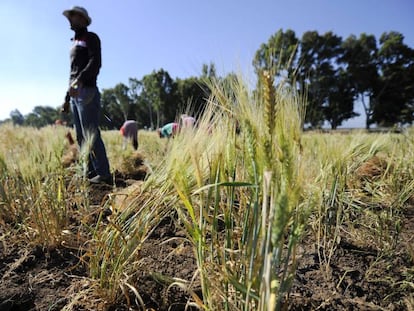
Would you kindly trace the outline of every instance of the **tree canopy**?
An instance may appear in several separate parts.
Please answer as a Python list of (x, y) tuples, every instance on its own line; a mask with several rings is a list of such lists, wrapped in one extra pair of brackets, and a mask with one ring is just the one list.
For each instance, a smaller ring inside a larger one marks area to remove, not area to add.
[[(390, 126), (412, 124), (414, 120), (414, 50), (404, 43), (404, 36), (400, 33), (393, 31), (383, 33), (378, 39), (373, 35), (363, 33), (358, 36), (352, 35), (345, 39), (331, 32), (321, 34), (316, 31), (306, 31), (299, 40), (293, 30), (280, 29), (258, 48), (252, 62), (254, 69), (258, 76), (265, 70), (273, 76), (273, 82), (285, 84), (292, 90), (306, 95), (307, 103), (305, 118), (305, 126), (318, 129), (328, 123), (331, 128), (339, 127), (346, 121), (360, 115), (355, 110), (355, 105), (361, 105), (366, 118), (366, 129), (373, 125), (382, 126)], [(188, 112), (197, 116), (202, 113), (209, 95), (208, 79), (216, 79), (224, 81), (235, 73), (230, 73), (225, 77), (218, 77), (213, 63), (203, 65), (199, 76), (173, 79), (165, 69), (154, 70), (140, 79), (129, 77), (128, 84), (120, 83), (111, 88), (101, 90), (101, 99), (102, 109), (101, 124), (103, 128), (113, 129), (119, 128), (127, 118), (136, 120), (141, 128), (154, 129), (177, 119), (179, 113)], [(15, 124), (39, 127), (54, 123), (59, 118), (71, 125), (71, 117), (60, 113), (60, 107), (55, 108), (36, 106), (30, 114), (24, 116), (16, 109), (11, 111), (9, 120)]]
[(414, 81), (413, 69), (414, 55), (414, 50), (405, 44), (403, 35), (397, 32), (383, 33), (378, 42), (374, 36), (362, 33), (358, 39), (354, 34), (344, 40), (330, 31), (322, 35), (315, 31), (305, 32), (300, 40), (296, 39), (295, 33), (291, 30), (280, 30), (270, 37), (268, 42), (261, 45), (255, 56), (253, 62), (256, 72), (263, 70), (271, 71), (276, 81), (286, 83), (307, 97), (307, 104), (305, 121), (311, 128), (319, 128), (326, 122), (330, 124), (331, 128), (336, 128), (348, 120), (358, 115), (355, 111), (355, 104), (362, 103), (366, 118), (366, 129), (375, 124), (381, 126), (390, 126), (408, 124), (412, 124), (414, 119), (413, 105), (414, 99), (413, 91)]

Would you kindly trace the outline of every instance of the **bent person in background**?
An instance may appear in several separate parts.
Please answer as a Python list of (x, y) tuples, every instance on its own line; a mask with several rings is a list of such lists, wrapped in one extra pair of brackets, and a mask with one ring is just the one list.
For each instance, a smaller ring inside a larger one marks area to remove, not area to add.
[(138, 136), (137, 138), (138, 127), (137, 122), (133, 120), (126, 120), (120, 129), (120, 132), (123, 137), (123, 144), (122, 149), (125, 149), (127, 145), (128, 141), (131, 141), (134, 149), (137, 150), (138, 148)]
[(175, 122), (172, 122), (165, 125), (157, 130), (158, 133), (160, 138), (169, 138), (173, 137), (178, 133), (179, 129), (179, 124)]
[(182, 128), (193, 128), (195, 124), (196, 120), (195, 118), (186, 114), (182, 114), (180, 118)]

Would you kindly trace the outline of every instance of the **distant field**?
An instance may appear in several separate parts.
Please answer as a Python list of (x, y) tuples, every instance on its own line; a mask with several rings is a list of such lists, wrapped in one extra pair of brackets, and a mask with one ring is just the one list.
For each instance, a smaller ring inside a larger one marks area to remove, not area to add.
[(139, 150), (122, 149), (122, 139), (117, 131), (102, 132), (113, 174), (113, 184), (93, 186), (83, 177), (86, 150), (80, 150), (77, 160), (67, 167), (62, 166), (62, 159), (69, 150), (65, 135), (69, 129), (64, 127), (22, 128), (5, 125), (0, 127), (0, 310), (171, 310), (249, 310), (413, 310), (414, 259), (414, 128), (408, 128), (401, 132), (352, 130), (302, 132), (300, 102), (272, 87), (272, 81), (265, 81), (264, 95), (257, 99), (248, 96), (242, 81), (234, 81), (233, 94), (225, 93), (219, 85), (213, 87), (211, 104), (195, 128), (183, 131), (174, 139), (160, 139), (155, 132), (139, 131)]

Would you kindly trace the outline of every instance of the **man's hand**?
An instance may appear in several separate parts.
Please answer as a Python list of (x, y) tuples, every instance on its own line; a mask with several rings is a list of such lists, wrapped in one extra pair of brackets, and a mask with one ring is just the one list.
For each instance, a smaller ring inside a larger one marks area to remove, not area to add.
[(69, 89), (69, 95), (72, 97), (77, 97), (79, 94), (79, 92), (82, 87), (82, 83), (80, 81), (76, 80), (72, 82)]
[(62, 104), (61, 111), (63, 113), (68, 113), (69, 111), (70, 102), (70, 98), (69, 91), (68, 91), (65, 96), (64, 103)]
[(62, 106), (61, 108), (61, 112), (66, 113), (70, 112), (69, 111), (69, 107), (70, 105), (69, 101), (65, 101)]
[(71, 86), (69, 89), (69, 95), (72, 97), (77, 97), (79, 93), (79, 90), (77, 85), (75, 86)]

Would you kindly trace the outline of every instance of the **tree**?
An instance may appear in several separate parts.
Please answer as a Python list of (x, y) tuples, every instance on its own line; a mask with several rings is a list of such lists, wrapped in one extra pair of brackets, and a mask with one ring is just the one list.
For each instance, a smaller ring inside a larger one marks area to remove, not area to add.
[(101, 96), (101, 121), (100, 123), (102, 128), (108, 128), (112, 129), (119, 128), (123, 123), (125, 119), (124, 114), (117, 100), (115, 91), (114, 87), (109, 89), (103, 89)]
[(206, 105), (207, 99), (209, 96), (209, 91), (206, 85), (205, 80), (195, 77), (192, 77), (184, 79), (176, 79), (177, 91), (176, 90), (177, 107), (178, 111), (184, 112), (188, 111), (194, 115), (198, 115), (202, 113)]
[(336, 73), (334, 78), (334, 82), (330, 86), (326, 102), (323, 106), (323, 111), (325, 119), (330, 123), (332, 129), (335, 129), (342, 124), (342, 122), (358, 115), (358, 114), (353, 111), (354, 105), (354, 91), (348, 72), (340, 68)]
[[(141, 81), (142, 84), (141, 99), (156, 115), (156, 127), (159, 128), (161, 123), (168, 122), (175, 119), (177, 110), (177, 102), (175, 101), (174, 94), (176, 90), (176, 85), (167, 72), (162, 69), (154, 71), (150, 74), (143, 77)], [(151, 124), (151, 128), (154, 128), (154, 124)]]
[(298, 77), (299, 92), (306, 95), (307, 103), (305, 119), (305, 123), (309, 123), (312, 128), (318, 128), (322, 126), (324, 117), (321, 107), (325, 96), (322, 92), (321, 87), (318, 82), (318, 68), (321, 66), (319, 56), (320, 43), (321, 39), (317, 31), (308, 31), (303, 34), (300, 43), (300, 51), (298, 63), (297, 77)]
[(10, 117), (14, 125), (23, 125), (23, 124), (25, 120), (23, 116), (19, 110), (17, 109), (14, 110), (10, 112)]
[(414, 61), (414, 51), (403, 42), (404, 36), (397, 32), (382, 33), (379, 41), (380, 45), (378, 53), (378, 64), (380, 77), (372, 96), (375, 104), (373, 108), (372, 120), (380, 125), (387, 126), (392, 126), (399, 123), (412, 123), (413, 119), (414, 81), (413, 73)]
[(311, 31), (303, 34), (300, 44), (300, 51), (298, 65), (297, 75), (299, 91), (307, 96), (308, 102), (306, 109), (305, 122), (315, 129), (321, 127), (324, 121), (328, 120), (333, 128), (341, 125), (343, 121), (348, 119), (355, 115), (353, 112), (353, 102), (349, 100), (353, 93), (349, 84), (349, 79), (344, 68), (341, 67), (340, 61), (343, 51), (341, 47), (342, 38), (337, 36), (330, 32), (320, 35), (315, 31)]
[(24, 125), (32, 126), (35, 127), (39, 128), (48, 125), (54, 124), (56, 119), (59, 119), (60, 109), (44, 106), (36, 106), (33, 110), (33, 112), (29, 114), (25, 117), (25, 121)]
[(294, 79), (295, 63), (297, 52), (298, 40), (294, 31), (289, 29), (285, 32), (281, 29), (269, 38), (267, 43), (261, 45), (259, 49), (256, 53), (253, 61), (253, 65), (257, 74), (264, 70), (269, 72), (276, 78), (281, 78), (286, 79), (291, 83)]
[(139, 127), (153, 128), (153, 123), (154, 125), (153, 119), (152, 106), (147, 104), (142, 98), (141, 95), (143, 87), (142, 81), (135, 78), (129, 78), (129, 95), (131, 100), (133, 104), (134, 109), (133, 110), (134, 118), (137, 122)]
[(341, 62), (345, 64), (357, 98), (362, 104), (366, 117), (366, 121), (365, 125), (367, 130), (373, 122), (372, 118), (373, 110), (373, 104), (370, 100), (373, 96), (375, 87), (379, 81), (379, 77), (377, 64), (378, 62), (377, 57), (378, 51), (376, 39), (373, 35), (369, 35), (362, 33), (358, 39), (353, 35), (349, 36), (342, 44), (344, 51)]
[(203, 64), (202, 68), (202, 72), (201, 79), (213, 79), (217, 78), (217, 75), (215, 65), (214, 63), (210, 63), (210, 65), (204, 64)]
[(129, 87), (122, 83), (118, 83), (114, 88), (114, 94), (113, 98), (115, 101), (117, 105), (119, 105), (121, 111), (123, 115), (123, 120), (125, 121), (127, 120), (129, 115), (131, 115), (132, 111), (132, 102), (129, 96)]

